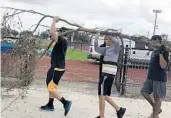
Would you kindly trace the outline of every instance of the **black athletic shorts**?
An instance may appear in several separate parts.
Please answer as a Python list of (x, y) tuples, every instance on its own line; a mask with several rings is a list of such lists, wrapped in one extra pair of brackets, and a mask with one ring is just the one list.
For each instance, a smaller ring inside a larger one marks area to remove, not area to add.
[(110, 96), (111, 94), (112, 85), (115, 77), (115, 75), (108, 74), (104, 73), (102, 73), (102, 74), (99, 81), (98, 90), (98, 95), (101, 95), (106, 96), (106, 95)]
[(46, 83), (47, 85), (48, 91), (56, 91), (57, 89), (58, 84), (61, 78), (65, 71), (61, 71), (55, 70), (57, 69), (52, 67), (48, 70), (47, 75)]

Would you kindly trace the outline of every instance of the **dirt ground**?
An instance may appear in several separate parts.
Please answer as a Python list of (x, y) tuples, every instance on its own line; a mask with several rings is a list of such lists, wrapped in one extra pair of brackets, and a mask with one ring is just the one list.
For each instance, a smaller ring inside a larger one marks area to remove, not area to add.
[[(98, 81), (99, 75), (99, 66), (98, 62), (92, 61), (78, 61), (68, 60), (70, 61), (66, 61), (66, 71), (64, 75), (64, 79), (62, 80), (81, 82), (90, 82), (97, 83)], [(129, 68), (127, 71), (127, 77), (129, 81), (128, 80), (129, 85), (130, 83), (135, 84), (141, 84), (145, 81), (147, 74), (147, 70), (145, 69), (139, 69)], [(50, 58), (46, 57), (47, 58), (42, 58), (37, 65), (36, 72), (36, 77), (39, 78), (46, 78), (46, 75), (48, 70), (50, 66)], [(169, 80), (168, 78), (170, 85), (171, 83), (171, 73), (169, 73)]]
[[(93, 82), (93, 83), (98, 81), (98, 78), (99, 66), (96, 62), (92, 61), (93, 62), (89, 61), (66, 61), (66, 70), (64, 75), (63, 80), (71, 81), (82, 82)], [(48, 70), (50, 66), (50, 58), (46, 57), (48, 58), (42, 58), (39, 62), (36, 67), (37, 67), (36, 70), (36, 77), (39, 78), (46, 78), (46, 75)]]

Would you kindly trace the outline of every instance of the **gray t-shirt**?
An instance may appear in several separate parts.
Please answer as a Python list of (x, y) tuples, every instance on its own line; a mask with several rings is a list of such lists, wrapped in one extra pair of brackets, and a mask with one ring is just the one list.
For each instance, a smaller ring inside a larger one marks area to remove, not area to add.
[(106, 47), (100, 47), (99, 48), (98, 43), (97, 37), (98, 38), (97, 36), (96, 39), (94, 43), (95, 49), (95, 51), (103, 55), (104, 57), (103, 61), (114, 62), (116, 62), (117, 63), (119, 55), (120, 48), (120, 44), (118, 40), (114, 39), (112, 40), (113, 42), (112, 46), (108, 47), (110, 46)]

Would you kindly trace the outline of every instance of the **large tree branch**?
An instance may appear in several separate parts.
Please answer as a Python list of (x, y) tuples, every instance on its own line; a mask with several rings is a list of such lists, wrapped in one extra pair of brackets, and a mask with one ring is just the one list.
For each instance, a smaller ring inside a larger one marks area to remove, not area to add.
[[(161, 46), (161, 44), (157, 43), (154, 41), (149, 41), (151, 40), (145, 37), (139, 36), (131, 36), (117, 32), (111, 32), (105, 31), (101, 31), (100, 34), (103, 35), (109, 35), (118, 36), (120, 38), (122, 46), (123, 48), (123, 38), (129, 39), (134, 41), (136, 42), (140, 42), (145, 44), (150, 48), (155, 49), (153, 48), (157, 48)], [(79, 28), (76, 30), (72, 30), (64, 33), (67, 34), (77, 31), (83, 31), (93, 33), (93, 34), (99, 32), (99, 30), (90, 29), (84, 28)], [(164, 42), (165, 45), (168, 51), (171, 52), (171, 43), (169, 42)], [(42, 54), (40, 58), (44, 55), (53, 43), (53, 40), (48, 46), (48, 47), (44, 53)]]
[[(5, 16), (5, 18), (13, 17), (13, 16), (23, 13), (23, 11), (18, 12), (16, 14), (16, 12), (10, 15)], [(16, 9), (16, 11), (17, 11), (17, 10)]]
[(38, 23), (32, 32), (33, 34), (35, 32), (40, 24), (47, 16), (43, 16), (39, 21)]
[[(0, 7), (6, 9), (11, 9), (20, 11), (22, 12), (18, 12), (18, 14), (21, 13), (26, 12), (34, 14), (37, 14), (51, 18), (54, 18), (54, 16), (48, 15), (38, 12), (37, 12), (33, 10), (27, 10), (19, 9), (8, 7)], [(70, 25), (78, 27), (82, 27), (80, 25), (68, 22), (68, 21), (61, 18), (59, 18), (59, 20), (64, 22)], [(17, 14), (13, 14), (11, 15), (7, 15), (6, 18), (16, 15)]]
[[(126, 38), (132, 40), (136, 42), (140, 42), (143, 43), (152, 48), (159, 47), (160, 45), (160, 44), (150, 41), (151, 40), (146, 37), (142, 36), (132, 36), (125, 34), (123, 34), (117, 31), (118, 30), (111, 29), (107, 29), (109, 30), (101, 31), (102, 36), (103, 35), (110, 35), (117, 36), (122, 38)], [(59, 18), (59, 20), (65, 22), (70, 25), (75, 26), (80, 28), (76, 30), (79, 31), (81, 31), (93, 33), (96, 33), (100, 30), (92, 29), (84, 28), (77, 24), (71, 23), (66, 20)], [(6, 7), (1, 7), (7, 9), (11, 9), (19, 11), (26, 12), (34, 14), (38, 14), (44, 16), (44, 17), (48, 17), (52, 18), (54, 17), (50, 15), (46, 15), (42, 13), (31, 10), (15, 9), (16, 8)], [(170, 51), (171, 51), (171, 47), (170, 49), (171, 45), (170, 42), (166, 42), (165, 44), (167, 49)], [(67, 32), (65, 33), (70, 33), (76, 31), (74, 30), (70, 31), (72, 32)], [(51, 42), (48, 47), (50, 47), (53, 42)], [(36, 30), (39, 25), (37, 25), (34, 31)], [(6, 18), (9, 18), (7, 17), (12, 15), (7, 15)]]

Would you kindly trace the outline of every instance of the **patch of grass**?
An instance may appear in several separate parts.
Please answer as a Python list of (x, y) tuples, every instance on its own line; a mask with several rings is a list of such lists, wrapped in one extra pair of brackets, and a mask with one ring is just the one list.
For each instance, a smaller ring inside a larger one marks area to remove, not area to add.
[[(85, 51), (77, 50), (70, 49), (68, 48), (66, 56), (66, 60), (88, 60), (87, 57), (87, 53)], [(36, 44), (37, 42), (37, 47), (40, 49), (44, 48), (48, 48), (47, 47), (51, 41), (49, 40), (37, 40)], [(56, 43), (53, 43), (49, 50), (52, 50), (55, 44)]]
[[(42, 48), (48, 48), (46, 47), (50, 44), (51, 40), (36, 40), (36, 43), (37, 47), (41, 49)], [(51, 47), (52, 48), (53, 47), (55, 43), (53, 43)]]
[(68, 49), (67, 52), (66, 59), (69, 60), (88, 60), (87, 57), (87, 53), (85, 51), (77, 50)]

